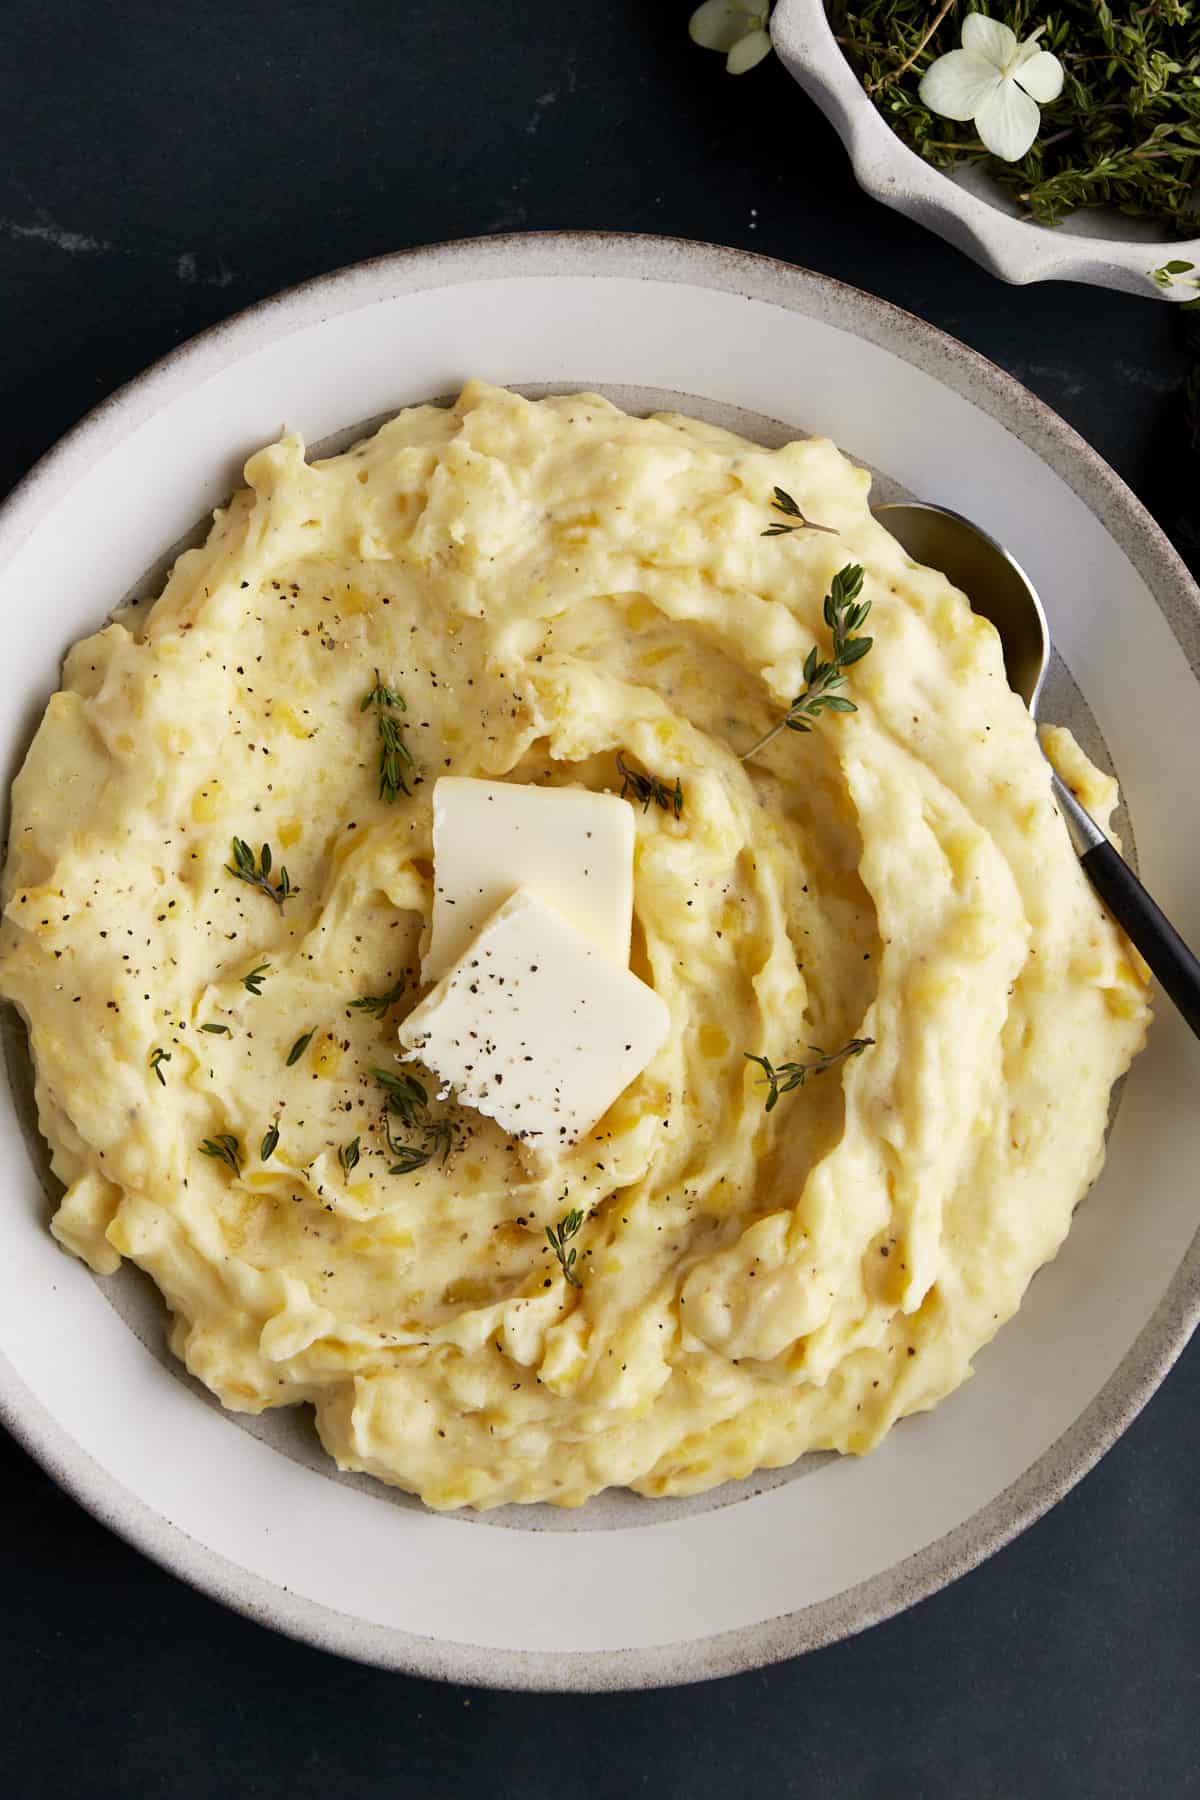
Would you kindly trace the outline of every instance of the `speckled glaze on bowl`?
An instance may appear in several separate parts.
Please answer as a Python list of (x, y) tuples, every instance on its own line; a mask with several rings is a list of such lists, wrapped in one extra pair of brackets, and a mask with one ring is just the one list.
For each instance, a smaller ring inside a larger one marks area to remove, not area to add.
[[(163, 1309), (137, 1276), (98, 1282), (49, 1239), (41, 1157), (18, 1062), (0, 1092), (0, 1417), (66, 1488), (118, 1533), (198, 1587), (271, 1626), (341, 1654), (415, 1673), (497, 1686), (593, 1690), (697, 1681), (797, 1654), (887, 1617), (963, 1572), (1024, 1528), (1085, 1472), (1143, 1405), (1186, 1340), (1200, 1310), (1194, 1169), (1200, 1165), (1199, 1046), (1168, 1010), (1129, 1078), (1111, 1137), (1109, 1162), (1057, 1260), (1036, 1278), (1020, 1314), (979, 1357), (975, 1378), (934, 1412), (905, 1422), (867, 1459), (814, 1458), (686, 1502), (653, 1502), (611, 1493), (575, 1513), (513, 1509), (479, 1517), (433, 1515), (406, 1497), (331, 1470), (296, 1412), (249, 1422), (226, 1415), (162, 1352)], [(1196, 808), (1191, 774), (1200, 740), (1200, 616), (1195, 589), (1169, 545), (1123, 484), (1063, 422), (991, 364), (917, 320), (856, 290), (764, 258), (675, 240), (557, 233), (434, 247), (351, 268), (262, 305), (187, 345), (95, 412), (35, 469), (0, 511), (0, 593), (8, 648), (0, 679), (5, 788), (58, 674), (59, 656), (235, 486), (243, 458), (288, 422), (314, 443), (408, 403), (454, 392), (468, 374), (534, 390), (597, 387), (627, 405), (670, 404), (773, 436), (822, 431), (905, 488), (959, 507), (1008, 542), (1042, 590), (1059, 643), (1124, 781), (1145, 876), (1185, 933), (1200, 939), (1200, 834), (1178, 829)], [(1133, 718), (1125, 702), (1131, 683), (1156, 699)]]
[(982, 170), (968, 167), (954, 177), (928, 164), (893, 133), (844, 57), (827, 20), (824, 0), (779, 0), (771, 19), (771, 36), (782, 63), (837, 130), (850, 156), (859, 185), (870, 195), (938, 234), (1008, 283), (1025, 284), (1041, 280), (1069, 280), (1177, 302), (1193, 299), (1195, 291), (1177, 284), (1165, 289), (1151, 281), (1149, 272), (1171, 257), (1200, 266), (1200, 238), (1170, 239), (1150, 222), (1132, 219), (1105, 208), (1080, 210), (1061, 227), (1048, 228), (1020, 218), (1012, 201)]

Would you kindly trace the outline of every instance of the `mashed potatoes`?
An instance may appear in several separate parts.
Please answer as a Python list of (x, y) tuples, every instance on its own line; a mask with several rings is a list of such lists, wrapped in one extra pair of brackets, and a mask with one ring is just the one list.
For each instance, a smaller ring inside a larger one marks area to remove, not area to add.
[[(203, 547), (180, 558), (161, 598), (74, 647), (15, 788), (0, 951), (0, 987), (29, 1021), (42, 1127), (66, 1191), (52, 1230), (102, 1275), (127, 1256), (153, 1275), (172, 1313), (171, 1348), (230, 1408), (250, 1412), (306, 1400), (337, 1463), (407, 1487), (436, 1507), (547, 1500), (574, 1506), (610, 1483), (681, 1495), (821, 1447), (857, 1452), (954, 1389), (1061, 1239), (1101, 1161), (1109, 1090), (1141, 1044), (1149, 1015), (1140, 974), (1072, 855), (1027, 712), (1006, 686), (998, 639), (940, 575), (915, 566), (868, 512), (868, 477), (823, 440), (770, 452), (678, 416), (635, 421), (591, 395), (529, 402), (473, 383), (453, 409), (413, 408), (351, 452), (310, 468), (294, 437), (257, 454)], [(684, 792), (684, 808), (638, 808), (633, 969), (665, 998), (673, 1021), (668, 1043), (586, 1139), (539, 1174), (493, 1123), (435, 1097), (419, 1115), (437, 1153), (400, 1175), (385, 1131), (421, 1148), (372, 1072), (400, 1073), (395, 1028), (418, 997), (419, 944), (431, 909), (431, 786), (440, 773), (619, 789), (615, 756)], [(847, 676), (857, 708), (739, 760), (801, 690), (832, 575), (861, 562), (875, 648)], [(412, 793), (380, 791), (375, 674), (403, 700)], [(874, 1044), (766, 1107), (757, 1054), (777, 1064), (867, 1036)], [(764, 536), (776, 484), (827, 531)], [(578, 1287), (565, 1282), (545, 1230), (578, 1208)], [(259, 883), (232, 874), (234, 837), (250, 846)], [(1076, 784), (1093, 778), (1072, 746)]]

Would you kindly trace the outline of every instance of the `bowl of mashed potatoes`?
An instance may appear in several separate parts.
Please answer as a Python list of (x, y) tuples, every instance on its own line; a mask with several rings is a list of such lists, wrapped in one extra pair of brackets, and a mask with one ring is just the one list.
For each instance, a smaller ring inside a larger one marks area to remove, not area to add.
[[(5, 680), (12, 786), (0, 929), (0, 991), (11, 1004), (10, 1275), (20, 1292), (0, 1339), (5, 1417), (89, 1505), (184, 1574), (314, 1641), (383, 1663), (528, 1686), (681, 1680), (795, 1652), (905, 1604), (997, 1545), (1078, 1477), (1151, 1390), (1190, 1327), (1186, 1182), (1195, 1045), (1150, 995), (1143, 969), (1078, 870), (1031, 720), (1006, 683), (998, 637), (939, 572), (914, 565), (869, 510), (895, 484), (978, 515), (1032, 567), (1062, 646), (1043, 742), (1071, 785), (1129, 835), (1185, 930), (1200, 884), (1167, 827), (1171, 777), (1153, 742), (1200, 729), (1188, 578), (1116, 478), (1015, 384), (913, 320), (800, 271), (695, 247), (573, 238), (449, 248), (349, 272), (203, 338), (84, 425), (10, 502), (0, 544), (41, 638)], [(1143, 654), (1165, 703), (1133, 732), (1118, 697)], [(714, 381), (703, 345), (737, 317), (743, 346)]]

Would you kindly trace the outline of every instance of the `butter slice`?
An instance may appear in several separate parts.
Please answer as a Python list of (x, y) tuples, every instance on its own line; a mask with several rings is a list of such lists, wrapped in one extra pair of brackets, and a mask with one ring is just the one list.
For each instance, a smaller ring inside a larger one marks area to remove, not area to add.
[(608, 957), (625, 968), (629, 961), (633, 897), (633, 857), (635, 826), (632, 807), (615, 797), (578, 790), (443, 776), (435, 784), (433, 794), (434, 899), (431, 936), (422, 964), (423, 980), (437, 980), (463, 954), (482, 925), (519, 886), (531, 888)]
[(456, 1090), (458, 1099), (495, 1120), (505, 1130), (549, 1156), (585, 1135), (661, 1047), (669, 1030), (670, 1014), (661, 996), (626, 969), (621, 968), (531, 891), (522, 887), (493, 913), (468, 949), (399, 1027), (400, 1045)]

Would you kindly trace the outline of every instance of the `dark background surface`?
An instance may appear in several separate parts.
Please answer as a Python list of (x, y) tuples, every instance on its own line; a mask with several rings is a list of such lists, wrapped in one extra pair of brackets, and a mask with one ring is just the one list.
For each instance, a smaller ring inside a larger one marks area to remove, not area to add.
[[(670, 233), (739, 245), (814, 267), (887, 297), (954, 333), (1019, 377), (1084, 433), (1179, 540), (1187, 530), (1180, 458), (1180, 324), (1165, 305), (1062, 284), (1011, 290), (856, 190), (837, 140), (774, 62), (735, 82), (686, 40), (686, 2), (463, 0), (455, 8), (364, 0), (296, 0), (290, 5), (9, 0), (0, 65), (0, 114), (7, 126), (0, 178), (0, 489), (6, 488), (90, 406), (190, 335), (280, 288), (354, 260), (424, 242), (509, 230), (588, 227)], [(1097, 1796), (1200, 1794), (1200, 1560), (1194, 1531), (1200, 1482), (1200, 1355), (1191, 1350), (1123, 1441), (1049, 1517), (984, 1567), (905, 1616), (807, 1659), (696, 1688), (639, 1695), (540, 1697), (453, 1689), (358, 1667), (273, 1636), (186, 1588), (94, 1525), (10, 1440), (0, 1441), (4, 1587), (0, 1608), (2, 1795), (564, 1795)]]

